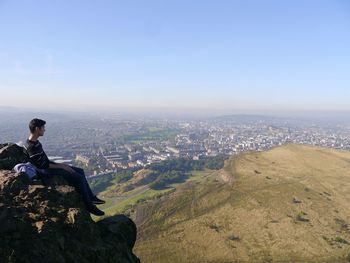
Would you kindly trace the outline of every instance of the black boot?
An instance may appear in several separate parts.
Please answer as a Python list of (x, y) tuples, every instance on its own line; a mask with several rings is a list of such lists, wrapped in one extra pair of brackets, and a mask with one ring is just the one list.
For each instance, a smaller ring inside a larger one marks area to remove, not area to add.
[(94, 196), (91, 200), (93, 204), (104, 204), (105, 202), (105, 201), (100, 199), (96, 196)]
[(102, 210), (98, 209), (95, 205), (90, 205), (92, 206), (89, 206), (85, 209), (92, 214), (93, 214), (97, 216), (103, 216), (105, 214)]

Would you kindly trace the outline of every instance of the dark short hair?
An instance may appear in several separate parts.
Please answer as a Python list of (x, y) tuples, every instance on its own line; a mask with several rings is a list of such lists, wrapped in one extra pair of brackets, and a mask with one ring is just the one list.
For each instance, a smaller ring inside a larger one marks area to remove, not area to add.
[(36, 127), (40, 128), (46, 124), (46, 121), (39, 119), (36, 118), (32, 119), (29, 123), (29, 129), (31, 133), (34, 133), (36, 129)]

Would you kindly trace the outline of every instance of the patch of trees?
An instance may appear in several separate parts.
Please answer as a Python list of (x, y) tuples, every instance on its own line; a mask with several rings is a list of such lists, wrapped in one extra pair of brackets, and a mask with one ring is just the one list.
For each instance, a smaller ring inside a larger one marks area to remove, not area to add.
[[(189, 158), (181, 158), (166, 160), (159, 163), (150, 164), (146, 168), (152, 171), (152, 175), (147, 178), (142, 184), (149, 184), (150, 188), (159, 190), (167, 188), (171, 184), (184, 182), (190, 175), (190, 171), (198, 171), (206, 169), (217, 170), (223, 168), (224, 162), (228, 157), (228, 156), (222, 155), (212, 157), (206, 157), (203, 159), (197, 160), (193, 160)], [(90, 185), (93, 191), (97, 193), (101, 192), (113, 185), (126, 182), (132, 178), (135, 171), (135, 169), (127, 170), (112, 174), (105, 175), (88, 179)]]
[(219, 156), (212, 157), (208, 157), (205, 159), (204, 160), (204, 167), (208, 169), (217, 170), (222, 169), (224, 167), (224, 163), (227, 158), (228, 160), (228, 156), (226, 155), (217, 155)]
[(89, 178), (88, 179), (89, 184), (93, 192), (97, 194), (105, 190), (110, 186), (114, 185), (116, 183), (122, 183), (127, 181), (131, 179), (133, 174), (133, 170), (127, 170), (112, 174), (102, 175), (97, 177)]
[(168, 171), (163, 173), (157, 172), (160, 174), (159, 175), (155, 181), (154, 181), (149, 185), (151, 189), (158, 190), (164, 189), (168, 187), (169, 184), (175, 183), (179, 183), (183, 182), (188, 178), (188, 174), (185, 173), (180, 171), (176, 171), (172, 170), (174, 171)]
[(87, 179), (92, 190), (94, 192), (97, 194), (103, 191), (107, 188), (112, 185), (111, 180), (112, 182), (113, 176), (112, 174), (107, 174), (109, 175), (105, 175), (97, 177), (91, 178), (87, 178)]
[(219, 155), (214, 157), (206, 157), (202, 159), (198, 160), (193, 160), (189, 158), (184, 158), (186, 157), (181, 158), (166, 160), (159, 163), (150, 164), (147, 168), (156, 171), (164, 173), (164, 172), (175, 171), (189, 172), (195, 170), (202, 170), (207, 169), (218, 170), (224, 167), (224, 161), (229, 157), (225, 155)]
[(126, 170), (124, 171), (119, 172), (115, 174), (114, 175), (114, 180), (112, 180), (116, 183), (121, 183), (125, 182), (129, 180), (133, 177), (133, 171), (131, 170)]
[(162, 162), (149, 165), (147, 168), (151, 170), (157, 174), (156, 178), (149, 186), (153, 189), (158, 190), (166, 188), (170, 184), (175, 183), (179, 183), (183, 182), (188, 178), (191, 171), (208, 169), (217, 170), (223, 168), (224, 162), (228, 157), (228, 156), (222, 155), (212, 157), (206, 157), (205, 159), (197, 160), (193, 160), (189, 158), (180, 158), (162, 161)]

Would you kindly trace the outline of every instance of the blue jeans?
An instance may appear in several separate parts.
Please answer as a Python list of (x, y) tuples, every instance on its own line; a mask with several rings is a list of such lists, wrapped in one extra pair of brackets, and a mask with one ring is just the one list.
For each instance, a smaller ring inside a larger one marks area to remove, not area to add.
[(46, 169), (43, 171), (45, 172), (40, 174), (41, 177), (49, 177), (54, 175), (58, 175), (63, 177), (67, 182), (69, 185), (74, 186), (77, 192), (82, 195), (82, 198), (86, 207), (92, 206), (92, 202), (91, 200), (94, 196), (85, 176), (84, 170), (80, 168), (72, 166), (70, 167), (75, 170), (75, 173), (70, 173), (63, 169)]

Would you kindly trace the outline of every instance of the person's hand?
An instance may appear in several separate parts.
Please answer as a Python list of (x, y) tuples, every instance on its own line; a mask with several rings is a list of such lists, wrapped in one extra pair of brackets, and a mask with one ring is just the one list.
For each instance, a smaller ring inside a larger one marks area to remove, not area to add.
[(68, 172), (71, 173), (75, 173), (75, 171), (71, 166), (62, 164), (62, 168)]

